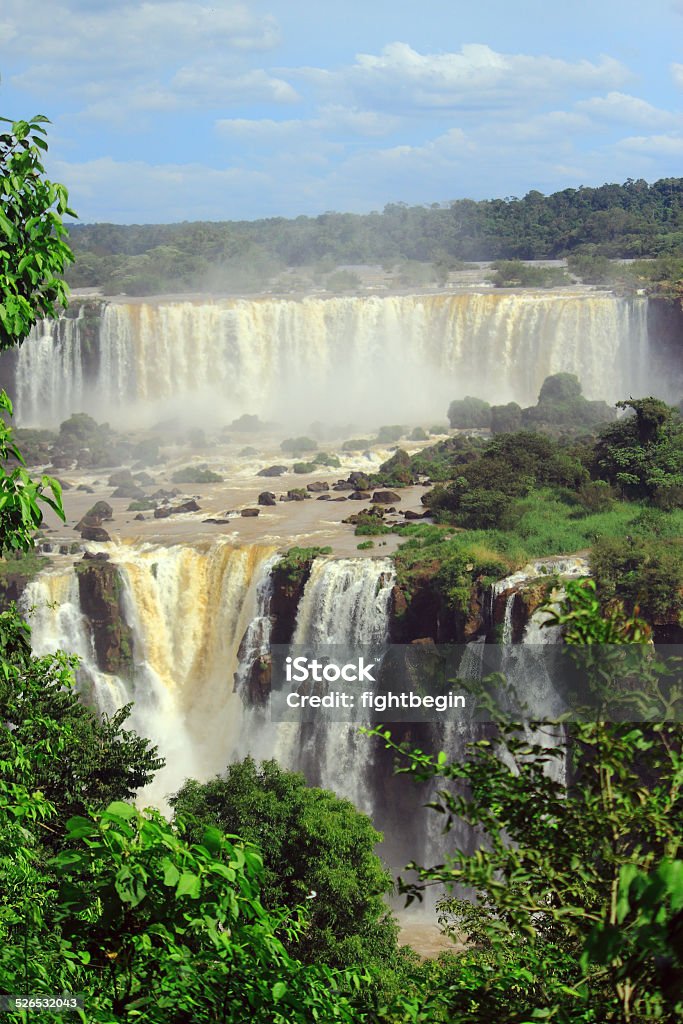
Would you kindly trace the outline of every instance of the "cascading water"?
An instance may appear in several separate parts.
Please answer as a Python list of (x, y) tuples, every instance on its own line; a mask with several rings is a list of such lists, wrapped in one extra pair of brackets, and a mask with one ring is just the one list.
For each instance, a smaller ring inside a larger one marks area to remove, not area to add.
[[(313, 649), (318, 645), (338, 645), (352, 657), (361, 648), (373, 658), (379, 658), (388, 641), (389, 603), (395, 576), (393, 564), (389, 559), (356, 559), (330, 560), (316, 559), (300, 603), (292, 644)], [(314, 724), (282, 723), (278, 728), (276, 756), (283, 764), (303, 770), (312, 781), (347, 798), (370, 815), (375, 807), (372, 783), (371, 744), (357, 732), (367, 720), (360, 718), (352, 723), (327, 722), (322, 715)]]
[(654, 380), (647, 331), (647, 300), (571, 291), (546, 293), (429, 295), (289, 300), (265, 299), (143, 303), (110, 302), (103, 305), (98, 339), (93, 352), (81, 329), (82, 319), (60, 320), (56, 326), (39, 325), (19, 351), (16, 375), (16, 416), (21, 425), (54, 425), (76, 410), (114, 418), (122, 408), (136, 410), (141, 422), (150, 422), (170, 408), (196, 409), (206, 420), (207, 410), (216, 409), (224, 421), (247, 411), (292, 420), (293, 410), (303, 408), (307, 419), (369, 420), (392, 422), (430, 418), (457, 396), (475, 392), (491, 401), (533, 404), (546, 375), (563, 371), (577, 373), (587, 397), (614, 400), (645, 391), (666, 393), (667, 380)]
[(63, 650), (78, 657), (80, 664), (76, 674), (80, 689), (88, 701), (96, 704), (103, 713), (111, 714), (129, 700), (125, 684), (118, 678), (102, 671), (98, 668), (93, 640), (88, 621), (81, 611), (78, 580), (74, 571), (43, 573), (29, 582), (22, 596), (20, 610), (31, 626), (31, 641), (34, 654), (41, 656)]
[(110, 713), (130, 700), (134, 702), (131, 726), (157, 744), (168, 764), (142, 798), (163, 807), (167, 795), (178, 789), (187, 777), (204, 778), (225, 768), (238, 746), (243, 702), (232, 690), (239, 644), (254, 611), (256, 582), (261, 578), (261, 566), (272, 556), (272, 549), (256, 546), (234, 548), (222, 541), (203, 549), (186, 546), (164, 547), (123, 545), (110, 547), (110, 562), (116, 566), (122, 589), (121, 602), (123, 613), (133, 636), (133, 667), (127, 678), (100, 671), (88, 623), (81, 611), (76, 570), (41, 575), (25, 590), (25, 607), (36, 606), (31, 618), (33, 648), (38, 654), (61, 649), (80, 656), (79, 682), (88, 700), (100, 710)]

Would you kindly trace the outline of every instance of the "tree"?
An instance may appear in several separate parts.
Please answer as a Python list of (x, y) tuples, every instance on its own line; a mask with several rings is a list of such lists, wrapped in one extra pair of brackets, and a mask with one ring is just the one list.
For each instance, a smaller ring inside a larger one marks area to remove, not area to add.
[[(114, 802), (104, 812), (73, 817), (62, 825), (49, 802), (21, 785), (0, 780), (0, 977), (3, 990), (16, 993), (80, 992), (88, 1013), (79, 1012), (80, 1020), (111, 1022), (145, 1019), (153, 1024), (215, 1024), (242, 1024), (246, 1019), (263, 1024), (308, 1024), (313, 1021), (358, 1021), (366, 1018), (355, 1011), (340, 990), (356, 991), (365, 975), (334, 972), (323, 966), (306, 966), (291, 958), (283, 943), (306, 927), (304, 911), (267, 913), (259, 901), (260, 857), (251, 846), (232, 842), (215, 829), (205, 829), (200, 843), (187, 843), (180, 829), (152, 810), (142, 814), (126, 803)], [(54, 874), (48, 882), (36, 858), (33, 831), (41, 826), (65, 830), (65, 847), (51, 863)], [(28, 1020), (26, 1012), (9, 1018)]]
[(683, 421), (677, 410), (652, 397), (636, 400), (632, 399), (618, 403), (618, 407), (631, 410), (634, 415), (627, 415), (601, 432), (596, 445), (593, 463), (593, 473), (620, 488), (626, 498), (640, 500), (649, 500), (660, 507), (670, 509), (683, 506)]
[(447, 414), (451, 428), (486, 428), (490, 426), (491, 412), (489, 403), (475, 397), (467, 396), (463, 399), (451, 401)]
[[(441, 866), (417, 869), (420, 881), (402, 887), (412, 897), (431, 883), (457, 884), (477, 893), (477, 904), (448, 896), (441, 904), (442, 922), (449, 933), (469, 937), (469, 951), (440, 972), (441, 997), (450, 1012), (443, 1019), (455, 1024), (507, 1020), (551, 1020), (563, 1024), (604, 1021), (626, 1024), (654, 1020), (675, 1024), (683, 1010), (683, 862), (679, 843), (683, 828), (683, 748), (680, 726), (671, 722), (616, 723), (594, 715), (592, 720), (537, 724), (530, 732), (500, 716), (486, 736), (469, 744), (467, 755), (452, 763), (446, 755), (399, 748), (382, 726), (374, 731), (404, 758), (403, 772), (441, 785), (432, 807), (441, 812), (445, 833), (459, 820), (476, 831), (477, 852), (456, 845)], [(646, 625), (617, 605), (604, 615), (592, 581), (567, 583), (567, 596), (552, 618), (565, 629), (565, 642), (587, 649), (583, 664), (598, 677), (607, 662), (589, 657), (595, 645), (645, 644), (651, 634)], [(648, 672), (656, 685), (661, 677), (662, 663), (652, 658)], [(567, 764), (566, 781), (557, 769)]]
[[(11, 126), (0, 137), (0, 350), (20, 344), (41, 316), (55, 316), (57, 304), (65, 302), (68, 291), (61, 274), (74, 256), (65, 241), (67, 232), (62, 220), (63, 216), (76, 216), (69, 208), (67, 189), (46, 179), (41, 159), (48, 146), (44, 139), (46, 118), (40, 114), (29, 121), (12, 122), (0, 117), (0, 123)], [(23, 467), (23, 459), (12, 440), (12, 432), (4, 421), (0, 421), (0, 463), (12, 457), (19, 465), (9, 474), (0, 467), (0, 554), (9, 549), (28, 550), (32, 545), (32, 533), (43, 521), (39, 502), (46, 502), (63, 518), (60, 484), (46, 475), (36, 484)], [(4, 391), (0, 393), (0, 410), (12, 416), (12, 404)], [(48, 497), (45, 490), (51, 490), (53, 497)]]
[(75, 215), (68, 205), (68, 193), (63, 185), (51, 182), (45, 176), (41, 155), (47, 150), (44, 124), (49, 123), (47, 118), (39, 114), (28, 121), (13, 122), (1, 117), (0, 123), (10, 126), (0, 136), (0, 349), (14, 346), (24, 340), (39, 317), (56, 315), (57, 304), (65, 304), (68, 290), (62, 278), (66, 266), (73, 261), (73, 255), (65, 240), (67, 233), (62, 217)]
[[(5, 773), (4, 764), (12, 764), (16, 749), (33, 751), (20, 778), (31, 791), (40, 791), (53, 806), (62, 821), (91, 807), (102, 809), (113, 800), (132, 799), (138, 790), (149, 783), (164, 763), (150, 742), (123, 728), (132, 706), (126, 705), (110, 718), (101, 716), (84, 705), (76, 693), (74, 676), (77, 660), (61, 653), (38, 658), (31, 655), (29, 627), (11, 609), (0, 613), (0, 720), (4, 727), (0, 731), (0, 779)], [(53, 832), (44, 835), (45, 843), (52, 844)], [(58, 748), (53, 747), (57, 736), (59, 740)]]
[(190, 779), (170, 802), (179, 817), (188, 821), (188, 837), (197, 838), (208, 824), (256, 844), (263, 851), (264, 869), (261, 892), (265, 907), (285, 906), (292, 909), (308, 900), (312, 903), (309, 928), (297, 937), (291, 951), (306, 962), (319, 961), (338, 966), (387, 962), (395, 955), (396, 926), (381, 897), (392, 888), (392, 880), (373, 850), (380, 838), (367, 817), (356, 810), (352, 804), (325, 790), (308, 787), (302, 774), (282, 770), (274, 760), (257, 765), (250, 757), (241, 762), (229, 766), (225, 773), (204, 784)]

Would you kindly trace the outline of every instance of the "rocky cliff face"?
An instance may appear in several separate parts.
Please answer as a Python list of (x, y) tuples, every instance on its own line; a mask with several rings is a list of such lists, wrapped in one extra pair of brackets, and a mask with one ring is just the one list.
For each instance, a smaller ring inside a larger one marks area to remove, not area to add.
[(122, 583), (116, 566), (105, 560), (85, 559), (76, 566), (79, 587), (80, 609), (90, 623), (98, 666), (102, 671), (126, 678), (130, 678), (133, 661), (133, 633), (125, 618), (122, 605)]

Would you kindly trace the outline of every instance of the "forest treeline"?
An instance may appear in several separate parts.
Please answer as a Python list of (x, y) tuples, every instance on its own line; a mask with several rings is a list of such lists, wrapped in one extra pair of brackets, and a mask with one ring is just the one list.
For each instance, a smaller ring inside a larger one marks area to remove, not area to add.
[(675, 258), (680, 253), (683, 240), (683, 178), (666, 178), (650, 184), (641, 179), (589, 188), (568, 189), (545, 196), (535, 189), (523, 197), (475, 201), (467, 199), (423, 206), (388, 204), (383, 211), (366, 214), (327, 212), (315, 217), (275, 218), (253, 221), (193, 222), (159, 225), (73, 225), (70, 234), (77, 260), (67, 276), (74, 287), (99, 286), (112, 293), (144, 294), (172, 285), (175, 289), (258, 288), (274, 279), (282, 269), (317, 265), (321, 276), (340, 265), (372, 263), (390, 267), (403, 261), (434, 265), (436, 281), (461, 261), (528, 260), (583, 256), (595, 259)]

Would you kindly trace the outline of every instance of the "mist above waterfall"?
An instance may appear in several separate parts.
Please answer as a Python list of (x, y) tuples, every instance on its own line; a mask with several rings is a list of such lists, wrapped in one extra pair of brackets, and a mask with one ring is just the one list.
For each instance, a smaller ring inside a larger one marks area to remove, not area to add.
[(49, 330), (40, 325), (19, 352), (16, 371), (16, 411), (19, 424), (53, 426), (76, 410), (118, 422), (123, 414), (128, 425), (147, 426), (170, 415), (205, 424), (225, 424), (245, 412), (293, 426), (305, 426), (315, 420), (373, 426), (388, 422), (423, 423), (442, 418), (450, 400), (472, 393), (491, 402), (532, 404), (546, 375), (563, 371), (577, 374), (587, 398), (614, 401), (631, 393), (666, 392), (664, 382), (658, 380), (649, 349), (645, 299), (622, 299), (609, 293), (564, 292), (538, 293), (486, 293), (290, 300), (254, 299), (106, 303), (102, 308), (98, 339), (86, 341), (82, 318), (63, 319)]

